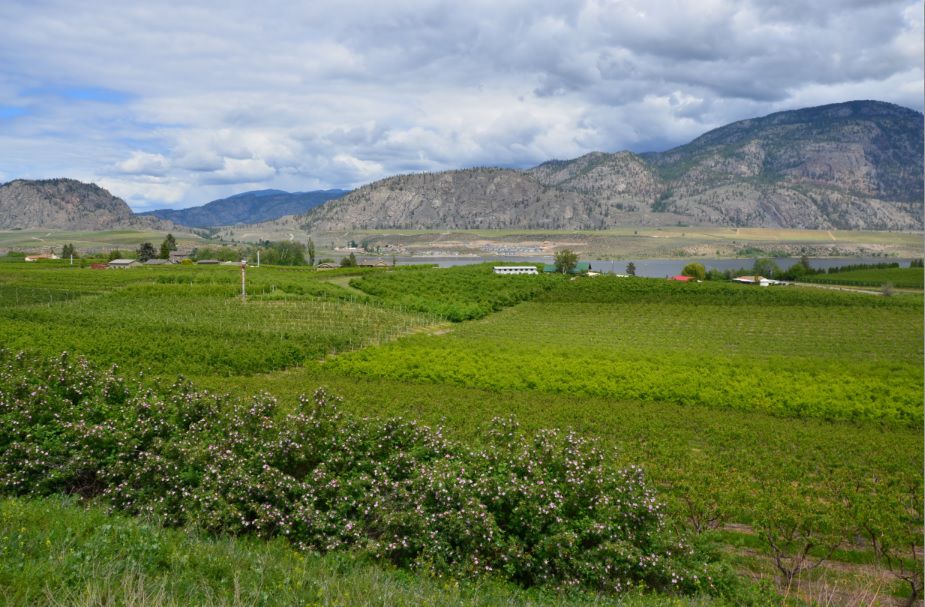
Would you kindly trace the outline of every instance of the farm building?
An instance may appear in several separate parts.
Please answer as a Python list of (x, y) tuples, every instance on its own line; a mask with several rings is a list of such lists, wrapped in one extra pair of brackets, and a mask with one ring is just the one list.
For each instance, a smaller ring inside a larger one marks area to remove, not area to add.
[(167, 265), (171, 263), (168, 259), (150, 259), (144, 262), (145, 265)]
[[(570, 273), (573, 274), (583, 274), (591, 271), (591, 266), (589, 262), (578, 262), (575, 267)], [(543, 269), (543, 273), (553, 273), (557, 272), (556, 266), (553, 264), (544, 264)]]
[(53, 254), (41, 254), (26, 256), (23, 261), (29, 262), (33, 262), (43, 260), (55, 260), (60, 259), (58, 256), (52, 253)]
[(317, 269), (320, 270), (324, 270), (335, 269), (340, 266), (330, 262), (326, 262), (318, 264)]
[(117, 259), (109, 261), (108, 266), (110, 268), (124, 269), (134, 267), (141, 265), (137, 260), (133, 259)]
[(359, 262), (358, 265), (360, 267), (377, 267), (375, 268), (389, 267), (389, 265), (386, 261), (381, 259), (373, 260), (366, 259)]
[(220, 264), (220, 261), (215, 259), (203, 259), (205, 260), (200, 260), (196, 261), (197, 264), (202, 265), (216, 265)]
[(500, 275), (511, 275), (520, 274), (535, 275), (539, 273), (536, 266), (531, 265), (527, 266), (495, 266), (493, 269), (494, 273)]
[(787, 282), (766, 278), (762, 276), (741, 276), (733, 279), (733, 281), (742, 284), (756, 284), (765, 287), (772, 285), (784, 285), (788, 284)]
[(671, 280), (681, 282), (688, 282), (694, 280), (694, 278), (690, 276), (682, 275), (675, 275), (677, 276), (670, 277), (669, 280)]
[(190, 253), (184, 252), (171, 251), (169, 254), (169, 259), (171, 263), (179, 263), (185, 259), (190, 259)]

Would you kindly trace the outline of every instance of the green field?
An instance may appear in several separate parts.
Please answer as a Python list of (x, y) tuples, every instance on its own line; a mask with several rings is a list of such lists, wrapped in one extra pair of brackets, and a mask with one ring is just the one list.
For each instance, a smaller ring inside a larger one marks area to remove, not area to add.
[[(724, 284), (683, 284), (644, 279), (493, 276), (489, 265), (465, 268), (322, 272), (266, 267), (248, 271), (249, 302), (241, 304), (237, 268), (175, 267), (112, 271), (10, 263), (0, 266), (0, 346), (54, 357), (64, 350), (162, 382), (183, 374), (204, 388), (244, 396), (266, 391), (280, 399), (280, 411), (294, 410), (297, 397), (322, 385), (344, 397), (343, 409), (353, 415), (383, 418), (396, 415), (445, 428), (446, 435), (476, 449), (485, 444), (491, 418), (515, 415), (527, 433), (551, 427), (600, 441), (612, 466), (642, 465), (675, 523), (693, 536), (719, 543), (730, 566), (787, 586), (774, 566), (775, 544), (791, 559), (809, 542), (828, 565), (796, 575), (806, 599), (827, 585), (902, 595), (909, 587), (891, 572), (916, 567), (915, 556), (889, 559), (907, 539), (920, 547), (921, 512), (908, 504), (921, 493), (923, 308), (921, 295), (876, 296), (796, 287), (760, 289)], [(367, 562), (353, 560), (337, 575), (340, 584), (385, 584), (401, 603), (417, 592), (434, 604), (492, 604), (508, 601), (594, 602), (586, 596), (522, 595), (508, 586), (463, 586), (447, 594), (422, 577), (383, 573)], [(169, 601), (181, 602), (184, 591), (168, 582), (159, 568), (146, 565), (136, 574), (113, 570), (110, 585), (149, 584)], [(295, 553), (253, 542), (214, 550), (242, 550), (257, 559), (293, 559)], [(29, 547), (0, 554), (0, 558), (57, 559), (38, 534)], [(13, 604), (29, 604), (36, 583), (0, 574), (0, 597), (23, 584), (27, 589)], [(82, 565), (74, 563), (70, 579), (87, 592), (101, 592)], [(1, 511), (23, 513), (60, 506), (21, 500), (6, 502)], [(330, 561), (321, 559), (304, 579), (319, 579)], [(211, 593), (209, 575), (201, 574), (196, 592)], [(82, 520), (84, 516), (68, 504), (61, 515)], [(636, 597), (633, 601), (658, 604), (658, 597)], [(168, 544), (180, 541), (150, 530)]]
[[(784, 415), (838, 419), (883, 419), (918, 424), (922, 421), (921, 401), (922, 309), (919, 298), (876, 299), (865, 295), (821, 293), (796, 289), (762, 291), (731, 285), (677, 285), (669, 282), (601, 277), (587, 281), (569, 283), (534, 301), (459, 328), (442, 337), (418, 336), (335, 359), (326, 364), (344, 373), (503, 390), (525, 390), (764, 411)], [(366, 278), (352, 282), (361, 289)]]
[(922, 268), (913, 268), (866, 269), (808, 276), (801, 279), (806, 282), (822, 284), (881, 287), (887, 284), (897, 288), (914, 289), (922, 290), (925, 285), (925, 273)]

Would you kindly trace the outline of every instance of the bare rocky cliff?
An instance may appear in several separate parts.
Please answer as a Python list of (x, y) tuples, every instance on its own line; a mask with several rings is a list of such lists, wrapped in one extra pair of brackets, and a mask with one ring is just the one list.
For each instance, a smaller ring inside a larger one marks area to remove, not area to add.
[(174, 224), (151, 217), (137, 217), (126, 203), (95, 184), (87, 184), (71, 179), (51, 179), (47, 180), (16, 180), (0, 185), (0, 229), (51, 229), (74, 230), (145, 229), (175, 229)]
[(921, 230), (923, 226), (923, 115), (910, 109), (875, 101), (857, 101), (779, 113), (737, 122), (709, 132), (687, 144), (662, 153), (593, 153), (571, 160), (546, 162), (528, 171), (481, 169), (397, 176), (365, 186), (337, 201), (329, 202), (297, 219), (304, 228), (318, 231), (361, 228), (456, 229), (474, 228), (595, 229), (624, 225), (659, 225), (690, 224), (821, 229)]

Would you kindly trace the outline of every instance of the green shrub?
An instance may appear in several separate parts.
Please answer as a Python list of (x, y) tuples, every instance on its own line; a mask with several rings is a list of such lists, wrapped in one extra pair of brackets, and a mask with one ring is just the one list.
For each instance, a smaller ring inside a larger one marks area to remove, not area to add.
[(574, 434), (549, 431), (526, 437), (512, 420), (493, 422), (490, 445), (476, 452), (445, 440), (440, 431), (402, 420), (376, 421), (349, 417), (338, 410), (337, 401), (320, 390), (283, 416), (269, 395), (246, 401), (196, 390), (183, 380), (168, 387), (144, 388), (126, 382), (115, 370), (101, 371), (66, 354), (50, 361), (0, 350), (0, 487), (10, 495), (76, 494), (103, 499), (127, 513), (155, 515), (170, 525), (193, 525), (215, 532), (286, 538), (298, 547), (322, 552), (344, 548), (360, 549), (400, 566), (456, 575), (491, 573), (527, 586), (548, 584), (618, 591), (640, 586), (674, 592), (711, 589), (710, 567), (671, 530), (660, 504), (638, 467), (613, 470), (600, 447)]

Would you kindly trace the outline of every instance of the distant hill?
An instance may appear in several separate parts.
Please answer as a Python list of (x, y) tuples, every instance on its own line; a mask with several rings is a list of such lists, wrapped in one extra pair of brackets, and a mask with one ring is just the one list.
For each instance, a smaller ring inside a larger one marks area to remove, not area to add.
[(442, 229), (487, 228), (597, 229), (621, 225), (667, 225), (681, 222), (702, 225), (893, 230), (923, 229), (923, 114), (906, 108), (878, 101), (856, 101), (778, 113), (734, 123), (709, 132), (685, 145), (660, 153), (593, 153), (571, 160), (547, 162), (526, 171), (489, 168), (395, 176), (364, 186), (338, 200), (323, 205), (296, 219), (303, 228), (316, 231), (367, 228)]
[(60, 178), (45, 180), (16, 180), (0, 185), (0, 229), (28, 229), (32, 228), (72, 230), (147, 229), (171, 230), (175, 228), (174, 224), (151, 217), (137, 217), (126, 203), (95, 184), (88, 184), (71, 179)]
[(210, 202), (202, 206), (178, 210), (166, 209), (156, 210), (139, 214), (155, 216), (162, 219), (170, 220), (181, 225), (193, 227), (207, 227), (240, 224), (248, 224), (269, 221), (288, 215), (302, 214), (319, 205), (347, 194), (350, 191), (337, 189), (296, 193), (290, 193), (279, 190), (269, 189), (242, 193)]

